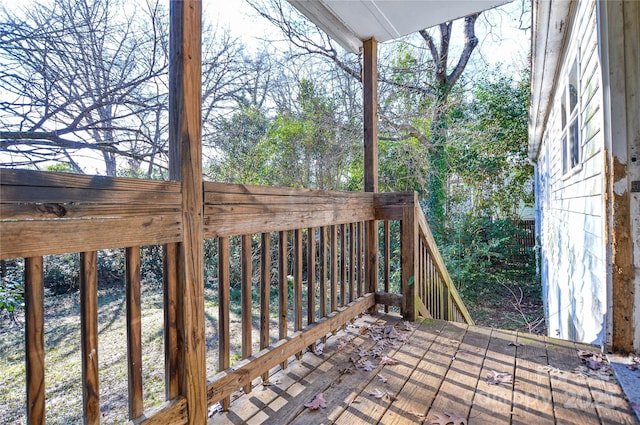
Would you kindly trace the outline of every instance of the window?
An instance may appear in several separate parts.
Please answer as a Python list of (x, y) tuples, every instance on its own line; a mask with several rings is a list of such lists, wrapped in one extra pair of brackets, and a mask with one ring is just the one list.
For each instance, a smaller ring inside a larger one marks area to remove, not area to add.
[(571, 171), (581, 163), (581, 148), (579, 118), (579, 101), (578, 68), (576, 59), (572, 66), (568, 78), (565, 89), (562, 95), (561, 108), (562, 138), (563, 160), (563, 173), (565, 174)]

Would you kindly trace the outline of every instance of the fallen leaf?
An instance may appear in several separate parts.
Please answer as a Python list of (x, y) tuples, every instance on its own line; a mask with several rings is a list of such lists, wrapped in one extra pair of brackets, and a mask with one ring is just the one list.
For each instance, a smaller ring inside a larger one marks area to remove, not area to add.
[(323, 354), (324, 344), (322, 343), (320, 343), (316, 345), (314, 349), (314, 354), (318, 356)]
[(370, 362), (372, 361), (367, 360), (361, 364), (362, 368), (366, 371), (371, 371), (376, 367)]
[(327, 406), (322, 392), (320, 393), (319, 393), (313, 398), (311, 402), (305, 404), (304, 406), (310, 409), (311, 410), (317, 410), (321, 408), (326, 408)]
[(427, 417), (427, 423), (434, 425), (467, 425), (466, 419), (453, 412), (443, 412), (443, 414), (435, 413)]
[(500, 372), (492, 371), (487, 375), (487, 382), (492, 385), (496, 385), (502, 383), (512, 383), (512, 375), (508, 373), (504, 372)]
[(509, 346), (520, 347), (524, 345), (524, 344), (517, 342), (511, 342), (507, 345)]
[(406, 331), (413, 331), (414, 329), (414, 328), (409, 321), (404, 321), (402, 326), (401, 330)]
[(338, 339), (338, 343), (337, 350), (340, 351), (344, 349), (344, 348), (348, 343), (349, 342), (341, 338)]
[(394, 395), (387, 392), (379, 391), (381, 390), (377, 389), (373, 392), (371, 392), (368, 394), (378, 399), (383, 399), (388, 400), (392, 402), (398, 399)]
[(381, 358), (380, 365), (397, 365), (398, 363), (398, 361), (392, 358), (385, 356), (384, 356)]
[(373, 392), (371, 392), (368, 394), (378, 399), (380, 399), (386, 396), (387, 392), (383, 392), (378, 389), (377, 389)]
[(377, 374), (377, 376), (382, 383), (386, 383), (388, 380), (389, 379), (380, 374)]

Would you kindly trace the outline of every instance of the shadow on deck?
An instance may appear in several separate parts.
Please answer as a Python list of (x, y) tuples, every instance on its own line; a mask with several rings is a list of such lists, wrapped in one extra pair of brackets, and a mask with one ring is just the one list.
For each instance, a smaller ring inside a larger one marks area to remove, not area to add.
[[(527, 334), (436, 320), (417, 321), (409, 326), (396, 314), (373, 316), (366, 315), (328, 339), (320, 355), (307, 350), (300, 360), (291, 362), (287, 369), (273, 372), (267, 386), (256, 380), (250, 394), (234, 393), (229, 411), (219, 412), (214, 405), (210, 412), (209, 424), (283, 424), (430, 423), (451, 414), (451, 423), (464, 418), (470, 424), (637, 424), (637, 420), (614, 377), (606, 380), (583, 373), (578, 350), (597, 350), (592, 346)], [(494, 372), (504, 372), (512, 377), (512, 381), (489, 385), (487, 377)], [(314, 411), (304, 406), (321, 392), (327, 406)], [(397, 361), (396, 365), (381, 365), (384, 356)]]

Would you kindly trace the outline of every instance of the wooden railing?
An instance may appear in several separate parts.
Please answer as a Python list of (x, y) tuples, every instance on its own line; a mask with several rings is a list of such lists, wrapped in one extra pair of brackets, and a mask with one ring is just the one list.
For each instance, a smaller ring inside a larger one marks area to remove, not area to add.
[[(248, 393), (255, 378), (268, 379), (268, 373), (276, 367), (287, 367), (287, 362), (357, 316), (380, 305), (399, 309), (409, 321), (421, 316), (472, 322), (446, 271), (414, 193), (345, 193), (211, 183), (204, 183), (204, 237), (217, 242), (218, 332), (218, 373), (208, 381), (205, 395), (208, 405), (219, 402), (227, 409), (230, 395), (241, 387)], [(188, 401), (184, 395), (184, 358), (182, 341), (190, 332), (178, 289), (176, 272), (181, 262), (178, 246), (183, 234), (180, 187), (175, 183), (12, 170), (0, 170), (0, 259), (25, 258), (27, 422), (44, 423), (44, 287), (42, 256), (54, 254), (81, 252), (80, 270), (83, 409), (85, 423), (100, 423), (98, 327), (97, 323), (97, 250), (125, 248), (127, 270), (126, 277), (129, 416), (133, 423), (188, 423)], [(143, 411), (140, 282), (140, 245), (164, 245), (164, 270), (165, 404), (153, 413)], [(230, 300), (232, 261), (239, 261), (241, 295), (242, 359), (231, 367)], [(367, 229), (377, 229), (380, 222), (382, 251), (370, 253)], [(252, 310), (259, 311), (259, 352), (252, 352)], [(382, 281), (366, 281), (379, 275), (368, 270), (370, 258), (379, 258)], [(239, 260), (230, 258), (230, 237), (241, 241)], [(272, 311), (271, 284), (278, 284), (277, 311)], [(392, 267), (401, 272), (399, 282), (392, 277)], [(260, 295), (255, 307), (252, 295), (255, 286)], [(277, 316), (278, 327), (270, 328), (270, 319)], [(257, 274), (252, 269), (260, 258)], [(293, 298), (287, 294), (292, 284)]]

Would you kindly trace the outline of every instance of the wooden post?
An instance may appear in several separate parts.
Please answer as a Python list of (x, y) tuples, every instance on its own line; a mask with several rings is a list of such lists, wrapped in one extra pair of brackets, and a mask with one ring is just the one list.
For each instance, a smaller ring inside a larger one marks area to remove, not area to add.
[(98, 347), (98, 307), (97, 284), (97, 251), (80, 253), (80, 294), (82, 371), (84, 425), (99, 425), (100, 421), (99, 390)]
[[(377, 116), (377, 41), (373, 38), (363, 42), (363, 83), (364, 137), (364, 189), (368, 192), (378, 192), (378, 139)], [(365, 279), (367, 287), (367, 292), (375, 293), (378, 285), (378, 227), (376, 221), (370, 221), (366, 223), (365, 262)], [(368, 312), (373, 314), (378, 310), (375, 304)]]
[(417, 298), (417, 266), (416, 255), (418, 247), (418, 242), (417, 238), (418, 230), (418, 224), (415, 213), (417, 202), (417, 194), (414, 193), (415, 202), (414, 206), (403, 208), (401, 228), (401, 277), (402, 305), (402, 314), (405, 320), (413, 321), (418, 317)]
[[(241, 311), (242, 321), (242, 356), (244, 360), (252, 355), (252, 244), (251, 235), (243, 235), (241, 239), (241, 256), (242, 274), (241, 293), (242, 307)], [(244, 386), (245, 394), (251, 393), (251, 383)]]
[(32, 425), (45, 424), (45, 374), (44, 363), (45, 359), (44, 350), (44, 298), (43, 257), (25, 258), (25, 336), (27, 399), (27, 423)]
[(141, 264), (140, 247), (131, 247), (126, 249), (126, 305), (127, 327), (127, 352), (128, 374), (129, 412), (129, 419), (135, 419), (142, 415), (144, 407), (143, 398), (142, 355), (141, 307), (141, 283), (140, 270)]
[(171, 0), (170, 5), (170, 53), (169, 76), (169, 164), (170, 178), (181, 182), (182, 198), (183, 239), (178, 247), (179, 259), (177, 289), (178, 298), (177, 305), (178, 346), (183, 351), (179, 367), (179, 393), (186, 398), (189, 413), (188, 424), (207, 423), (207, 401), (204, 332), (203, 199), (201, 130), (201, 11), (202, 5), (200, 0)]

